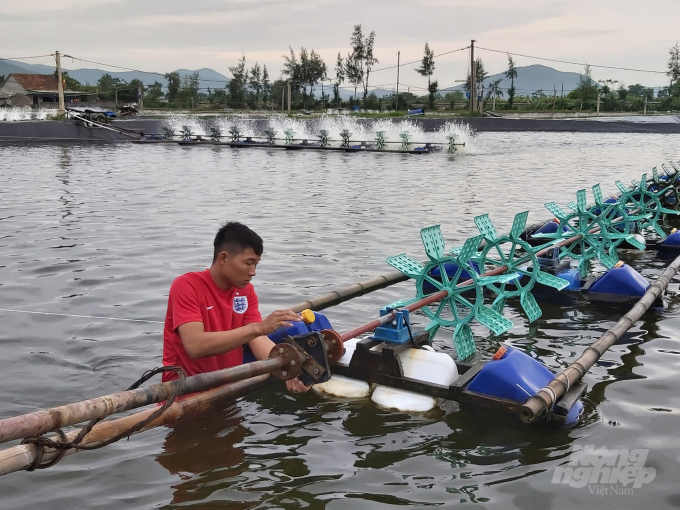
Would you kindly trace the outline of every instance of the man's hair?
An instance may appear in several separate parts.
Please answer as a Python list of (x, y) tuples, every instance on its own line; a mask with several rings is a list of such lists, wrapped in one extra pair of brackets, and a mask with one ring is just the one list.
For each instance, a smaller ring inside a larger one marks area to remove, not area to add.
[(263, 241), (259, 235), (246, 226), (238, 222), (228, 222), (219, 229), (214, 240), (214, 253), (213, 262), (216, 261), (220, 252), (225, 251), (231, 255), (235, 255), (243, 252), (248, 248), (252, 248), (257, 256), (261, 256), (263, 249)]

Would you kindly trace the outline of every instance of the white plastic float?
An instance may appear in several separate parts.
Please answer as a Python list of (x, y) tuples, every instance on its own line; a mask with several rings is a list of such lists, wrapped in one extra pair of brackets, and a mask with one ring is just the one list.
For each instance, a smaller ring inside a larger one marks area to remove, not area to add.
[[(426, 412), (434, 408), (438, 403), (438, 399), (425, 395), (381, 385), (369, 385), (367, 382), (338, 375), (333, 375), (330, 380), (325, 383), (313, 385), (317, 391), (338, 397), (349, 398), (363, 398), (372, 393), (371, 400), (379, 406), (409, 412)], [(409, 349), (399, 354), (405, 377), (431, 383), (449, 386), (458, 378), (458, 372), (455, 363), (451, 357), (444, 353), (438, 353), (428, 348), (423, 349)], [(344, 343), (346, 351), (343, 357), (337, 363), (348, 366), (359, 339), (352, 339)], [(381, 348), (377, 345), (373, 350)]]

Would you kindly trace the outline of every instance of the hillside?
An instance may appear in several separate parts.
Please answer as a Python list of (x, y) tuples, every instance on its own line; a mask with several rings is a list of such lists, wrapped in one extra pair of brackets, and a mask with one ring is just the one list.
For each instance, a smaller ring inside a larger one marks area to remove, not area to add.
[[(541, 89), (546, 95), (551, 95), (555, 87), (559, 96), (563, 84), (565, 94), (573, 89), (577, 88), (580, 74), (572, 72), (564, 72), (542, 65), (532, 65), (517, 68), (518, 75), (515, 79), (516, 95), (529, 95)], [(505, 77), (504, 73), (498, 73), (487, 77), (484, 81), (485, 88), (491, 83), (498, 79), (502, 79), (500, 86), (504, 92), (511, 87), (511, 81)], [(464, 90), (463, 84), (447, 90)]]
[[(65, 70), (73, 78), (84, 84), (95, 85), (104, 74), (109, 74), (114, 78), (118, 78), (126, 82), (137, 78), (147, 85), (153, 84), (156, 80), (166, 86), (166, 79), (160, 74), (134, 71), (118, 72), (109, 72), (99, 69), (69, 69), (67, 65), (69, 59), (61, 60)], [(6, 75), (13, 73), (50, 74), (55, 72), (55, 67), (38, 64), (27, 64), (16, 61), (0, 61), (0, 75)], [(224, 88), (228, 83), (229, 78), (209, 68), (198, 69), (199, 75), (199, 86), (204, 89)], [(176, 71), (183, 77), (195, 72), (187, 69), (180, 69)]]

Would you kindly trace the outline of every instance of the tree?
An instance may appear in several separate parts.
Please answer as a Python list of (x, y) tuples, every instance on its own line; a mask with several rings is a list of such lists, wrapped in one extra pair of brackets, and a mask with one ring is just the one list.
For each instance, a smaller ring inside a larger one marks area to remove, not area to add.
[(152, 103), (157, 103), (159, 99), (163, 96), (162, 88), (162, 84), (155, 80), (154, 84), (150, 85), (145, 88), (145, 101)]
[(335, 70), (336, 76), (336, 81), (333, 88), (334, 97), (334, 101), (336, 108), (339, 107), (340, 101), (340, 96), (339, 92), (340, 84), (344, 83), (345, 77), (345, 63), (339, 51), (337, 58)]
[(164, 75), (164, 76), (168, 83), (168, 91), (166, 95), (168, 101), (173, 102), (176, 100), (179, 93), (181, 82), (180, 78), (179, 73), (175, 72), (171, 72)]
[(263, 100), (266, 108), (267, 102), (271, 93), (271, 85), (269, 75), (267, 70), (266, 65), (264, 65), (262, 75), (262, 82)]
[(100, 77), (97, 83), (97, 88), (102, 91), (106, 92), (114, 90), (117, 86), (121, 84), (121, 80), (118, 78), (114, 78), (108, 73)]
[(673, 84), (677, 82), (680, 78), (680, 48), (677, 42), (669, 51), (670, 57), (667, 65), (668, 69), (667, 74), (670, 80), (670, 89), (673, 89)]
[(245, 56), (243, 55), (235, 67), (229, 67), (229, 70), (232, 75), (232, 78), (229, 84), (229, 88), (232, 108), (242, 108), (245, 98), (246, 86), (248, 75)]
[(379, 63), (378, 59), (374, 57), (373, 50), (375, 39), (375, 33), (373, 30), (369, 35), (364, 41), (364, 62), (365, 78), (363, 83), (364, 93), (363, 97), (364, 103), (366, 102), (370, 72), (373, 66), (377, 63)]
[[(66, 89), (71, 90), (78, 90), (82, 88), (82, 84), (77, 80), (69, 76), (67, 71), (62, 71), (62, 78), (66, 84)], [(0, 76), (0, 83), (4, 82), (4, 77)]]
[(375, 57), (373, 52), (375, 39), (375, 32), (373, 31), (365, 38), (360, 23), (354, 27), (351, 39), (352, 52), (348, 54), (345, 65), (345, 75), (349, 82), (354, 85), (354, 99), (356, 99), (356, 90), (359, 85), (362, 85), (364, 103), (368, 95), (368, 88), (370, 73), (373, 66), (380, 61)]
[(495, 111), (495, 107), (496, 99), (502, 97), (504, 93), (500, 87), (501, 81), (502, 83), (502, 78), (500, 78), (490, 83), (488, 92), (487, 99), (493, 98), (493, 111)]
[(262, 71), (260, 67), (258, 62), (256, 62), (250, 71), (249, 82), (250, 87), (254, 91), (255, 95), (255, 106), (258, 106), (260, 93), (263, 89), (262, 76)]
[(178, 94), (178, 97), (185, 106), (192, 105), (192, 99), (193, 101), (193, 105), (197, 104), (198, 100), (199, 86), (199, 74), (198, 71), (182, 78), (180, 90)]
[(592, 78), (591, 68), (587, 63), (584, 68), (584, 72), (579, 75), (579, 80), (576, 91), (581, 100), (581, 111), (583, 108), (584, 103), (591, 99), (594, 99), (597, 93), (597, 85)]
[(515, 63), (510, 54), (508, 52), (508, 68), (505, 74), (506, 78), (511, 79), (511, 86), (508, 92), (508, 105), (510, 109), (514, 106), (513, 105), (515, 94), (514, 80), (518, 75)]
[(430, 109), (434, 109), (434, 105), (435, 95), (438, 89), (438, 82), (434, 82), (435, 86), (432, 88), (431, 77), (435, 68), (434, 55), (433, 51), (429, 47), (429, 45), (426, 41), (424, 51), (424, 55), (420, 67), (414, 70), (422, 76), (427, 76), (428, 80), (429, 101)]

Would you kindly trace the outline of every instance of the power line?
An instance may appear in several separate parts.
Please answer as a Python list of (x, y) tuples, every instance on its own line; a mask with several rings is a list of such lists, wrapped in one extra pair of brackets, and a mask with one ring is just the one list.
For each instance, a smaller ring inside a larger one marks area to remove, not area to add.
[[(103, 63), (89, 60), (65, 54), (62, 56), (65, 58), (69, 58), (80, 61), (112, 68), (120, 69), (128, 71), (137, 72), (156, 75), (160, 76), (165, 77), (165, 75), (171, 73), (163, 73), (151, 71), (144, 71), (136, 69), (120, 66)], [(222, 80), (215, 80), (200, 78), (199, 76), (199, 81), (221, 83), (228, 84), (230, 81)], [(183, 78), (187, 78), (189, 76), (179, 76)]]
[(540, 60), (567, 64), (584, 66), (588, 65), (592, 67), (611, 69), (629, 71), (662, 74), (666, 74), (666, 71), (658, 71), (638, 69), (603, 65), (592, 64), (575, 62), (539, 57), (516, 53), (485, 48), (477, 46), (477, 49), (493, 52), (509, 54), (511, 55)]
[[(415, 61), (409, 62), (403, 64), (399, 64), (399, 66), (395, 65), (387, 67), (371, 70), (371, 72), (377, 72), (381, 71), (409, 65), (422, 62), (420, 59)], [(469, 46), (462, 48), (445, 52), (440, 54), (434, 55), (434, 57), (438, 57), (465, 50), (469, 48)]]
[(17, 60), (30, 59), (37, 58), (52, 57), (55, 55), (53, 54), (46, 54), (48, 55), (28, 56), (20, 57), (4, 58), (0, 58), (0, 60), (6, 61)]

